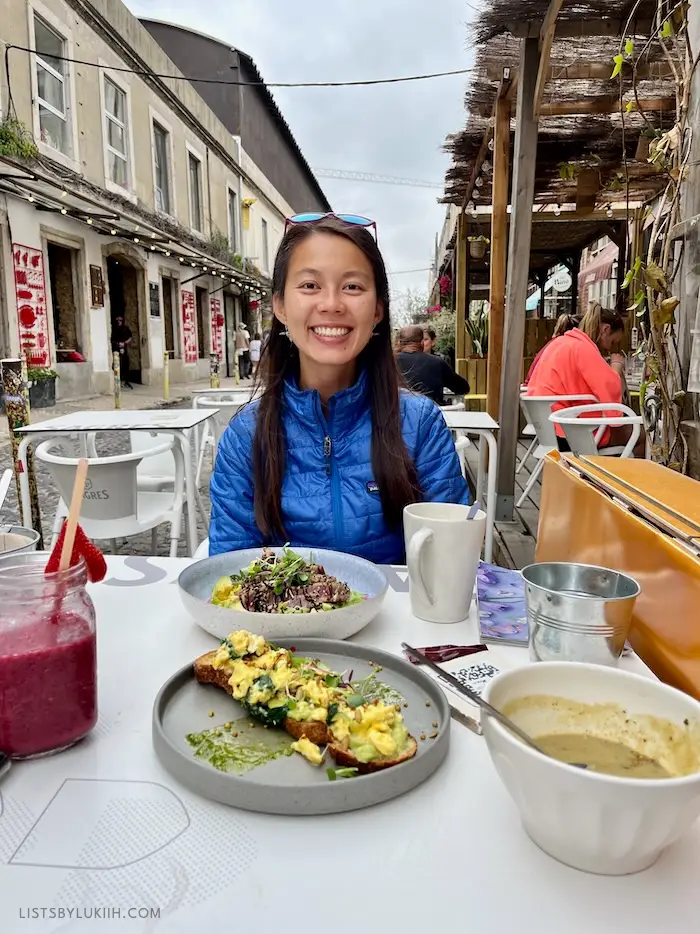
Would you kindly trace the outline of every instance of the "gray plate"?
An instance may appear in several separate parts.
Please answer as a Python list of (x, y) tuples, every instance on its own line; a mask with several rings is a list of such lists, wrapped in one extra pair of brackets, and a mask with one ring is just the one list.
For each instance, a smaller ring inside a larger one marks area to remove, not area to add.
[[(368, 807), (401, 795), (423, 782), (439, 767), (448, 752), (450, 732), (450, 709), (442, 689), (432, 678), (404, 659), (373, 648), (336, 641), (316, 639), (278, 640), (282, 647), (294, 646), (300, 655), (318, 658), (335, 671), (353, 670), (353, 680), (363, 678), (371, 673), (370, 661), (383, 667), (378, 678), (399, 692), (409, 705), (402, 712), (408, 729), (418, 742), (418, 751), (413, 759), (374, 774), (333, 781), (328, 780), (325, 766), (334, 766), (333, 760), (327, 754), (324, 766), (314, 767), (299, 755), (283, 756), (241, 775), (217, 771), (207, 762), (196, 759), (185, 737), (188, 733), (206, 730), (244, 716), (242, 707), (219, 687), (196, 683), (191, 664), (177, 672), (162, 687), (154, 703), (152, 730), (154, 748), (162, 764), (178, 781), (204, 797), (246, 810), (289, 815), (308, 815), (344, 812)], [(257, 726), (257, 738), (272, 737), (276, 732)], [(431, 740), (432, 722), (438, 722), (437, 737)]]

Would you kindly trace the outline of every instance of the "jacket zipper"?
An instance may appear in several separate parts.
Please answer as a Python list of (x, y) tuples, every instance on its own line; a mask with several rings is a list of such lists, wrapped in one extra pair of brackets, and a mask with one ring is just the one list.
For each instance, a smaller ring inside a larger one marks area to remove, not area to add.
[(331, 501), (335, 535), (338, 549), (342, 541), (342, 514), (341, 493), (339, 479), (333, 456), (333, 442), (329, 433), (324, 438), (324, 443), (323, 447), (326, 475), (330, 478), (331, 492)]

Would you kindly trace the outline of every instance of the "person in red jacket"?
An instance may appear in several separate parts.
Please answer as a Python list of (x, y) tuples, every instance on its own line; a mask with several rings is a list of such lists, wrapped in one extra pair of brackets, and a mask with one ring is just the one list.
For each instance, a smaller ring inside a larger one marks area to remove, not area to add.
[(566, 333), (574, 328), (578, 327), (581, 321), (581, 316), (570, 314), (563, 314), (558, 317), (556, 323), (551, 340), (547, 342), (543, 348), (542, 347), (533, 360), (523, 385), (527, 386), (531, 381), (535, 368), (551, 345), (552, 341)]
[[(618, 313), (595, 304), (583, 317), (579, 326), (569, 331), (548, 346), (533, 372), (527, 387), (527, 396), (593, 395), (601, 403), (621, 403), (623, 392), (624, 357), (616, 352), (624, 332), (624, 321)], [(623, 426), (608, 428), (600, 439), (599, 447), (624, 446), (629, 439), (631, 429)], [(558, 445), (561, 451), (569, 450), (562, 427), (557, 426)], [(643, 456), (643, 435), (635, 452), (636, 456)], [(575, 403), (553, 405), (553, 411), (560, 410)], [(609, 355), (609, 363), (605, 355)]]

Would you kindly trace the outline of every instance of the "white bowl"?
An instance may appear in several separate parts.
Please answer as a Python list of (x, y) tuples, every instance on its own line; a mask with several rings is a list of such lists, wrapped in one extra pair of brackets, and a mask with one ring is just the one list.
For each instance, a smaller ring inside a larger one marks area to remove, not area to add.
[[(222, 640), (233, 631), (244, 629), (269, 639), (307, 637), (312, 638), (345, 639), (355, 634), (369, 624), (379, 611), (388, 587), (387, 579), (379, 567), (359, 557), (329, 550), (294, 547), (294, 551), (308, 560), (312, 556), (314, 561), (323, 566), (327, 573), (346, 583), (353, 590), (367, 595), (367, 599), (357, 604), (325, 612), (309, 614), (282, 614), (251, 612), (216, 606), (210, 602), (214, 586), (220, 577), (235, 573), (247, 567), (263, 553), (261, 547), (222, 554), (204, 559), (189, 566), (180, 574), (178, 581), (180, 595), (184, 605), (193, 618), (204, 630)], [(279, 554), (283, 549), (271, 549)]]
[[(700, 813), (700, 772), (670, 779), (641, 779), (613, 776), (581, 769), (555, 760), (528, 747), (488, 715), (482, 727), (494, 765), (520, 812), (525, 831), (542, 850), (561, 862), (584, 871), (606, 875), (634, 874), (654, 864), (664, 850), (688, 830)], [(584, 704), (619, 703), (631, 716), (650, 715), (682, 725), (687, 718), (691, 723), (700, 721), (700, 702), (656, 680), (602, 666), (574, 663), (539, 663), (501, 673), (488, 686), (483, 697), (500, 710), (509, 702), (532, 695), (558, 696)], [(513, 717), (527, 731), (527, 715)], [(531, 727), (531, 735), (546, 735)]]

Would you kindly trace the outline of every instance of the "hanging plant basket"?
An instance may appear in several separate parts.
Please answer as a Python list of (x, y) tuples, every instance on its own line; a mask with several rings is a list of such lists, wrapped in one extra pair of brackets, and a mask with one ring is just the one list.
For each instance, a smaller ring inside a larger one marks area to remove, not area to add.
[(485, 257), (489, 242), (488, 238), (482, 237), (470, 238), (469, 243), (470, 256), (474, 259), (481, 260)]

